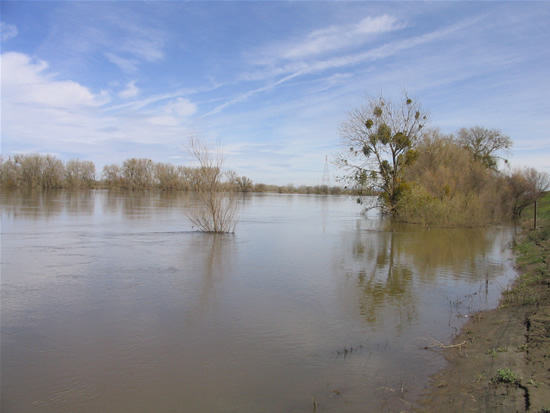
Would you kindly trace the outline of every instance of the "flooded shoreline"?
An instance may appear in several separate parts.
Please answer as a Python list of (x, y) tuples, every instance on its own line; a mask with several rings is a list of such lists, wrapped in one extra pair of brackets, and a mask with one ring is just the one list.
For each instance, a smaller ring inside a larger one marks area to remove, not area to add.
[(364, 217), (351, 199), (332, 196), (249, 194), (241, 200), (240, 222), (234, 235), (221, 235), (194, 233), (183, 212), (185, 193), (84, 191), (78, 192), (60, 191), (29, 196), (2, 193), (2, 411), (116, 410), (181, 409), (188, 411), (311, 411), (314, 399), (320, 411), (355, 411), (359, 408), (396, 411), (404, 406), (390, 389), (406, 388), (405, 400), (412, 401), (428, 383), (428, 376), (445, 364), (442, 358), (422, 349), (427, 336), (449, 341), (471, 312), (495, 306), (501, 292), (515, 275), (508, 246), (514, 229), (505, 226), (474, 230), (425, 230), (409, 225), (393, 225), (374, 213)]

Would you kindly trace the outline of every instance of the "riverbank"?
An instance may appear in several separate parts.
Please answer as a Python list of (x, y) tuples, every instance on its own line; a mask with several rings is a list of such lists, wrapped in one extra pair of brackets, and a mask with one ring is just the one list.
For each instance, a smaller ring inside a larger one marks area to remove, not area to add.
[[(523, 221), (523, 232), (517, 237), (515, 247), (519, 276), (510, 289), (504, 292), (499, 308), (474, 315), (464, 326), (461, 332), (450, 345), (441, 347), (448, 364), (446, 368), (432, 377), (431, 388), (427, 389), (414, 411), (431, 412), (467, 412), (471, 411), (490, 412), (550, 412), (550, 205), (550, 193), (539, 202), (537, 229), (533, 229), (533, 219)], [(533, 217), (533, 211), (526, 211), (524, 216)]]

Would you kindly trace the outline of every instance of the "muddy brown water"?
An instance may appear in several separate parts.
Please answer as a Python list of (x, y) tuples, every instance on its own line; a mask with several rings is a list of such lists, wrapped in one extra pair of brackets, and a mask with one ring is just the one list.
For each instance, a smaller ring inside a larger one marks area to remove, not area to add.
[(235, 235), (202, 234), (193, 230), (183, 211), (187, 195), (155, 192), (129, 193), (101, 191), (31, 193), (2, 191), (1, 200), (1, 412), (312, 412), (400, 411), (409, 407), (444, 361), (436, 351), (425, 350), (430, 337), (447, 343), (470, 313), (495, 306), (502, 291), (515, 275), (508, 246), (514, 233), (511, 225), (479, 229), (427, 229), (410, 225), (393, 225), (372, 210), (365, 218), (352, 199), (342, 197), (250, 194), (241, 199), (240, 219)]

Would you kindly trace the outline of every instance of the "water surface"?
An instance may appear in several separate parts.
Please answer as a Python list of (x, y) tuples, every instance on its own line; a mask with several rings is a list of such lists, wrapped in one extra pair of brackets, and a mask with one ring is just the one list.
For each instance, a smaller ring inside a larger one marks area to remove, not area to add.
[(425, 228), (393, 224), (372, 212), (366, 217), (360, 214), (360, 207), (347, 197), (248, 194), (241, 201), (240, 221), (234, 235), (217, 235), (194, 232), (184, 213), (186, 193), (84, 191), (74, 192), (63, 191), (44, 193), (2, 192), (1, 243), (1, 412), (140, 412), (163, 411), (208, 412), (312, 412), (315, 401), (317, 412), (402, 411), (427, 385), (429, 375), (444, 365), (439, 353), (425, 349), (430, 337), (449, 342), (468, 315), (480, 309), (493, 307), (514, 273), (508, 247), (514, 228), (505, 226), (471, 230)]

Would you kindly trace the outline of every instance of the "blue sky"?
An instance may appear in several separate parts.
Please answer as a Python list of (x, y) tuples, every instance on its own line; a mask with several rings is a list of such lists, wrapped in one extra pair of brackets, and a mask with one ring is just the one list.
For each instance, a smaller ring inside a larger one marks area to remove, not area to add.
[[(191, 133), (211, 142), (220, 142), (226, 154), (226, 166), (256, 182), (275, 184), (316, 185), (322, 181), (326, 155), (330, 161), (339, 149), (338, 128), (349, 110), (362, 104), (366, 97), (381, 94), (397, 100), (405, 89), (431, 113), (431, 125), (447, 133), (475, 125), (500, 129), (514, 140), (511, 162), (515, 167), (531, 166), (550, 173), (550, 2), (179, 2), (173, 1), (151, 2), (19, 2), (1, 1), (1, 109), (2, 155), (7, 156), (17, 153), (51, 153), (66, 161), (75, 158), (94, 161), (99, 175), (103, 166), (137, 156), (178, 165), (192, 165), (182, 146)], [(335, 166), (329, 165), (333, 184), (338, 173)]]

